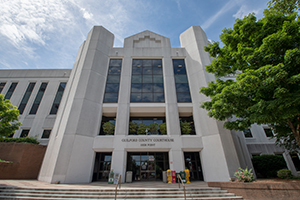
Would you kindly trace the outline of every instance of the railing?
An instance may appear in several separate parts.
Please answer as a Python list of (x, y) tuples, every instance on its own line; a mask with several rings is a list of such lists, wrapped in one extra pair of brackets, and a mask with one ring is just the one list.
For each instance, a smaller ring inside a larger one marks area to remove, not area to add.
[(119, 185), (119, 189), (121, 189), (121, 175), (119, 175), (117, 183), (115, 189), (115, 200), (117, 199), (117, 188)]
[(184, 193), (184, 200), (186, 200), (186, 193), (185, 186), (182, 180), (180, 175), (179, 174), (177, 175), (179, 187), (180, 189), (180, 181), (183, 187)]

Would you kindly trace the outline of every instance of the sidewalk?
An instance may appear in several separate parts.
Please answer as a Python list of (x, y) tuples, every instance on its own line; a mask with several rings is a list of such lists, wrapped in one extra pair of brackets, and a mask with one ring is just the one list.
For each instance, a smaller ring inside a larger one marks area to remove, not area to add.
[[(90, 189), (105, 188), (110, 189), (115, 188), (115, 185), (104, 182), (81, 183), (79, 184), (52, 184), (36, 180), (0, 180), (0, 186), (5, 186), (20, 187), (25, 188), (23, 187), (38, 188), (64, 188), (73, 189), (71, 188), (78, 189)], [(177, 188), (179, 187), (178, 183), (174, 184), (169, 184), (156, 181), (152, 181), (150, 182), (140, 182), (126, 183), (122, 183), (121, 186), (122, 189), (129, 188)], [(196, 181), (189, 184), (185, 184), (186, 188), (191, 188), (208, 187), (207, 183), (202, 181)]]

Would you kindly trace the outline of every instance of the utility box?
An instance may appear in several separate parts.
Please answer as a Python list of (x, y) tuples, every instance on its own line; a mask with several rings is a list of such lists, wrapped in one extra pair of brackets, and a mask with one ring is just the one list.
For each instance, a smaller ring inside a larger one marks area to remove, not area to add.
[(163, 171), (162, 178), (163, 176), (163, 183), (167, 183), (168, 182), (167, 173), (166, 171)]
[(126, 174), (126, 183), (132, 183), (132, 171), (127, 171)]
[(114, 182), (114, 174), (112, 170), (109, 174), (108, 184), (109, 182), (109, 184), (113, 184)]

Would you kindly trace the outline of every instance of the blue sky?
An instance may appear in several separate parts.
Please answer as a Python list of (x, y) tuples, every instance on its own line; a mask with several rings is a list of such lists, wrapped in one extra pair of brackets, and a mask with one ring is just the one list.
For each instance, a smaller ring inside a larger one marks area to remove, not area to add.
[(93, 26), (97, 25), (101, 25), (110, 31), (115, 35), (114, 47), (122, 47), (124, 38), (125, 38), (145, 30), (149, 30), (164, 36), (170, 38), (172, 47), (180, 47), (179, 35), (191, 26), (201, 26), (207, 35), (208, 39), (215, 41), (219, 41), (219, 36), (224, 28), (228, 28), (232, 27), (236, 18), (241, 18), (249, 13), (254, 12), (259, 19), (263, 16), (263, 11), (267, 6), (268, 0), (2, 0), (0, 4), (0, 69), (38, 69), (61, 68), (72, 68), (79, 47), (82, 43)]

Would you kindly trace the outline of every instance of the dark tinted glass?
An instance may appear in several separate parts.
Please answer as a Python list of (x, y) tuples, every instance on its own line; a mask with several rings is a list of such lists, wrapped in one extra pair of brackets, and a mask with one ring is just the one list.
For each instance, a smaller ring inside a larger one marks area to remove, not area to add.
[(30, 130), (24, 130), (26, 129), (22, 130), (20, 137), (27, 137), (29, 133)]
[(50, 137), (51, 131), (52, 130), (44, 130), (41, 138), (46, 139)]
[(111, 59), (110, 62), (108, 72), (106, 87), (103, 102), (106, 103), (117, 103), (118, 101), (119, 85), (120, 81), (121, 67), (122, 63), (122, 59)]
[(29, 84), (25, 93), (22, 99), (18, 109), (20, 114), (23, 114), (25, 108), (30, 97), (35, 85), (35, 83), (29, 83)]
[(163, 96), (164, 90), (163, 84), (162, 67), (162, 59), (144, 59), (142, 60), (138, 59), (134, 59), (132, 63), (131, 97), (131, 102), (164, 102), (164, 94)]
[(34, 101), (31, 109), (29, 114), (36, 114), (36, 113), (41, 102), (45, 91), (48, 83), (42, 83), (38, 92)]
[(4, 98), (6, 99), (10, 99), (18, 83), (12, 83)]
[(7, 82), (0, 82), (0, 93), (1, 93), (6, 83)]
[(58, 109), (61, 101), (61, 99), (63, 95), (66, 84), (66, 82), (61, 82), (60, 84), (54, 100), (50, 113), (51, 114), (57, 114)]
[(180, 102), (191, 102), (191, 100), (190, 93), (177, 93), (177, 101)]

